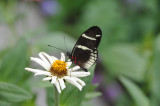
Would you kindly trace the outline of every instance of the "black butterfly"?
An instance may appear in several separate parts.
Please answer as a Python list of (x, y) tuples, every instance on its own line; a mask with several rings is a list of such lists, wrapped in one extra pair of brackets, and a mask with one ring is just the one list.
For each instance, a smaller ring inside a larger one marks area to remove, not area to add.
[(91, 67), (95, 62), (96, 61), (98, 56), (98, 52), (97, 49), (100, 42), (102, 36), (102, 32), (100, 28), (98, 26), (94, 26), (92, 27), (87, 30), (80, 36), (73, 49), (71, 53), (70, 52), (66, 52), (68, 53), (66, 54), (72, 62), (73, 62), (77, 65), (81, 67), (83, 70), (87, 72), (87, 69)]

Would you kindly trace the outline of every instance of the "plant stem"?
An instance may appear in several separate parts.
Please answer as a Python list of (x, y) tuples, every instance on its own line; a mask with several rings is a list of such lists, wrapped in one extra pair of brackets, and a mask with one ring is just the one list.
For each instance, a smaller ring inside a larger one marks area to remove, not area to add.
[(59, 106), (59, 94), (56, 88), (56, 86), (54, 86), (54, 103), (55, 105), (53, 106)]

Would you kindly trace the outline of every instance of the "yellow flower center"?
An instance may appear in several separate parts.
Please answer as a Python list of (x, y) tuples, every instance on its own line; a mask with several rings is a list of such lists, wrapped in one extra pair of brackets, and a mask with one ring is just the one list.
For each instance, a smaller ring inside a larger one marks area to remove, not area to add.
[(63, 61), (59, 60), (55, 60), (57, 61), (53, 62), (52, 67), (51, 65), (50, 71), (53, 76), (57, 76), (61, 78), (62, 77), (66, 75), (67, 75), (67, 71), (66, 66), (67, 68), (67, 63)]

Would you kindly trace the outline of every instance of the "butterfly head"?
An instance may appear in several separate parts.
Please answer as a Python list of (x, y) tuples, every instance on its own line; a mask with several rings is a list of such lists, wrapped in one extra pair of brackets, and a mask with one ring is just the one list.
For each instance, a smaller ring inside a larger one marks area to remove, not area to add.
[(68, 56), (68, 57), (72, 62), (77, 63), (76, 60), (78, 58), (71, 56), (71, 53), (70, 52), (66, 52), (66, 56)]
[(66, 52), (66, 57), (67, 55), (70, 59), (71, 55), (70, 52)]

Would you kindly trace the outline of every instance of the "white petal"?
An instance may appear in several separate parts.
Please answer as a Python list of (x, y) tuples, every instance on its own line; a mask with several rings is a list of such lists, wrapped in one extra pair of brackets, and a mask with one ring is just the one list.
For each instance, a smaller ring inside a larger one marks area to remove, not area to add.
[(71, 77), (67, 76), (65, 76), (64, 79), (68, 82), (75, 86), (81, 91), (82, 90), (82, 86), (78, 83), (77, 84), (76, 80)]
[(54, 84), (57, 80), (56, 81), (57, 77), (56, 76), (52, 76), (52, 80), (51, 83)]
[(71, 76), (71, 72), (70, 69), (68, 69), (67, 74), (69, 76)]
[(85, 82), (78, 78), (74, 77), (71, 78), (73, 78), (79, 83), (83, 86), (87, 85), (85, 83)]
[(70, 61), (65, 62), (67, 63), (67, 68), (66, 66), (67, 69), (71, 66), (72, 62)]
[(45, 56), (44, 58), (44, 56), (41, 51), (39, 54), (39, 56), (46, 64), (46, 66), (47, 64), (49, 68), (51, 65), (46, 58)]
[(77, 77), (85, 77), (90, 75), (90, 72), (72, 72), (67, 74), (71, 74), (68, 76)]
[(43, 75), (50, 76), (51, 75), (50, 72), (44, 71), (43, 72), (39, 72), (35, 73), (35, 76), (39, 75)]
[(75, 66), (72, 68), (68, 70), (73, 71), (75, 71), (80, 69), (80, 67), (79, 66)]
[(37, 69), (27, 68), (24, 69), (26, 70), (34, 73), (43, 72), (47, 72), (42, 70)]
[(64, 81), (64, 80), (59, 78), (58, 81), (59, 79), (59, 84), (60, 84), (62, 91), (65, 87), (66, 88)]
[(48, 71), (50, 68), (50, 66), (49, 68), (47, 64), (46, 66), (46, 63), (40, 59), (39, 58), (35, 58), (31, 57), (31, 60), (37, 63), (42, 66), (42, 67)]
[(58, 60), (56, 57), (52, 56), (50, 57), (53, 59), (53, 63), (55, 60)]
[(61, 61), (65, 61), (65, 57), (64, 53), (61, 53)]
[(49, 60), (52, 65), (53, 61), (58, 60), (55, 58), (53, 58), (46, 53), (44, 52), (41, 53)]
[(52, 79), (52, 77), (47, 77), (42, 79), (44, 80), (42, 81), (48, 81)]
[(60, 85), (59, 84), (57, 80), (54, 84), (56, 87), (58, 92), (61, 93)]

